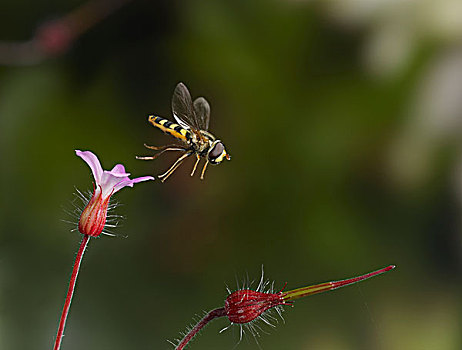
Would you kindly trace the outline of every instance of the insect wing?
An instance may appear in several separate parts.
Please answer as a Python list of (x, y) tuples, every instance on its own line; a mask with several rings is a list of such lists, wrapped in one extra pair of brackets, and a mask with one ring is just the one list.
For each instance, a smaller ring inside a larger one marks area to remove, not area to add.
[(194, 110), (191, 97), (189, 92), (187, 88), (183, 83), (179, 83), (176, 87), (172, 99), (172, 109), (175, 120), (183, 127), (187, 127), (188, 129), (192, 129), (199, 130), (199, 126)]
[(177, 123), (178, 124), (183, 128), (189, 130), (191, 129), (191, 127), (180, 119), (174, 114), (174, 118)]
[(198, 121), (198, 125), (201, 130), (203, 130), (207, 131), (209, 127), (210, 111), (210, 106), (208, 102), (205, 98), (201, 97), (200, 97), (195, 100), (193, 105), (196, 117)]

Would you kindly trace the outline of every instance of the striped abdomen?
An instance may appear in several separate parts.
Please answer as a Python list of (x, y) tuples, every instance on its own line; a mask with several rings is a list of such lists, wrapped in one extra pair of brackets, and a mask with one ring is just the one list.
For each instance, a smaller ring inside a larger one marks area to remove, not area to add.
[(178, 124), (169, 121), (169, 120), (156, 116), (149, 116), (148, 121), (154, 126), (158, 128), (164, 132), (184, 141), (187, 142), (191, 139), (191, 132), (188, 130), (182, 127)]

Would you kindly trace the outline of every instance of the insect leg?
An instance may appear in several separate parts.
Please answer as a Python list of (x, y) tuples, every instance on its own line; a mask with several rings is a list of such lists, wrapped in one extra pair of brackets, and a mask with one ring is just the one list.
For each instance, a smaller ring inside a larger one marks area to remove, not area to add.
[(200, 156), (196, 153), (196, 157), (197, 159), (193, 168), (191, 175), (192, 176), (194, 175), (195, 171), (200, 160)]
[(144, 146), (149, 149), (158, 150), (164, 150), (164, 149), (173, 147), (174, 148), (180, 148), (181, 146), (177, 144), (166, 145), (162, 146), (151, 146), (144, 143)]
[(207, 167), (209, 163), (209, 161), (207, 160), (203, 168), (201, 175), (201, 180), (205, 179), (204, 178), (204, 175)]
[(185, 159), (193, 154), (192, 152), (188, 152), (184, 154), (179, 158), (178, 158), (172, 166), (163, 174), (158, 176), (161, 181), (164, 182), (178, 167)]
[[(162, 154), (167, 151), (187, 151), (183, 148), (176, 148), (170, 147), (164, 149), (160, 152), (152, 156), (136, 156), (136, 159), (143, 160), (153, 160), (155, 159)], [(155, 146), (151, 146), (149, 147), (153, 147)]]

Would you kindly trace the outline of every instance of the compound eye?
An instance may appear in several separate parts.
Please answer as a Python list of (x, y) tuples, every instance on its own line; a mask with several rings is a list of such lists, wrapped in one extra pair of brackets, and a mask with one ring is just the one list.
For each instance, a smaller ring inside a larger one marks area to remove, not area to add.
[(224, 151), (224, 147), (223, 143), (219, 142), (218, 142), (209, 153), (209, 157), (211, 160), (215, 159), (220, 156), (223, 152)]

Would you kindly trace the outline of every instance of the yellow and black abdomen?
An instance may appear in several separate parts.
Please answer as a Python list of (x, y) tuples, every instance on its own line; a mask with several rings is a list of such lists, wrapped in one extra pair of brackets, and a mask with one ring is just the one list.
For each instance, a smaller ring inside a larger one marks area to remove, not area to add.
[(162, 131), (178, 139), (188, 142), (191, 140), (191, 132), (188, 130), (182, 127), (178, 124), (169, 121), (169, 120), (156, 116), (149, 116), (148, 121), (154, 126), (158, 128)]

